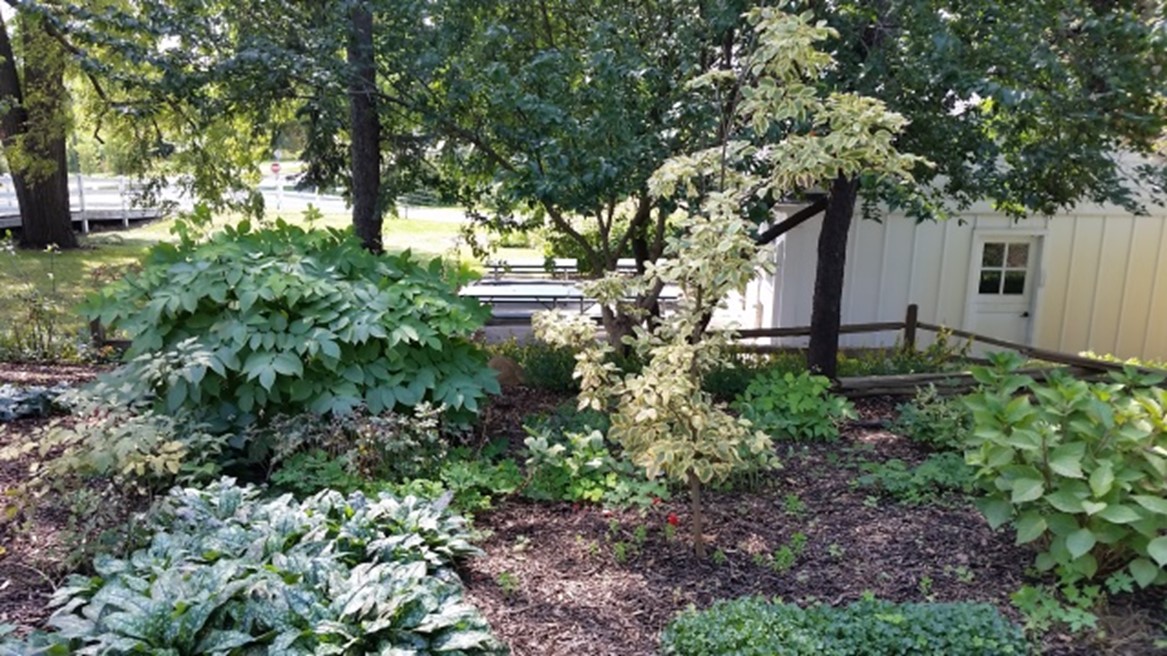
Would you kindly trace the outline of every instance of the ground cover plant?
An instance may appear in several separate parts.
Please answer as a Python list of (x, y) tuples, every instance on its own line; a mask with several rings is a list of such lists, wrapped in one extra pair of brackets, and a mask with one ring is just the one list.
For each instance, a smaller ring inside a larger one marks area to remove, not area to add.
[(264, 501), (256, 490), (224, 480), (202, 489), (175, 489), (152, 518), (150, 544), (125, 559), (98, 558), (93, 577), (73, 576), (54, 595), (48, 633), (34, 635), (21, 645), (7, 645), (5, 653), (23, 653), (32, 647), (47, 648), (49, 653), (105, 654), (124, 653), (240, 654), (258, 651), (287, 654), (356, 653), (449, 654), (502, 654), (506, 651), (490, 634), (484, 619), (463, 600), (461, 584), (452, 569), (456, 560), (476, 554), (462, 520), (447, 515), (441, 505), (412, 498), (345, 496), (329, 490), (298, 503), (287, 496)]
[(810, 656), (814, 655), (835, 656), (1022, 656), (1029, 653), (1029, 645), (1020, 629), (1003, 617), (998, 610), (987, 604), (899, 604), (867, 599), (844, 607), (816, 606), (805, 608), (759, 598), (746, 598), (716, 603), (707, 609), (683, 613), (666, 628), (661, 641), (663, 654), (675, 656)]
[(141, 272), (107, 288), (88, 304), (88, 316), (129, 335), (128, 364), (114, 375), (107, 387), (132, 397), (153, 396), (159, 409), (203, 408), (219, 419), (238, 422), (265, 413), (310, 410), (319, 414), (348, 412), (361, 404), (376, 412), (413, 407), (424, 400), (442, 405), (454, 413), (473, 413), (484, 394), (498, 390), (494, 375), (469, 337), (481, 326), (487, 313), (476, 302), (457, 297), (438, 260), (425, 264), (408, 255), (373, 255), (349, 234), (331, 230), (306, 231), (282, 222), (255, 230), (247, 223), (225, 228), (205, 241), (185, 239), (176, 245), (162, 244), (152, 249)]
[(777, 439), (798, 441), (809, 440), (831, 441), (839, 436), (839, 423), (854, 417), (853, 406), (844, 398), (830, 393), (830, 379), (804, 371), (798, 374), (771, 372), (754, 379), (733, 404), (734, 409), (754, 425)]

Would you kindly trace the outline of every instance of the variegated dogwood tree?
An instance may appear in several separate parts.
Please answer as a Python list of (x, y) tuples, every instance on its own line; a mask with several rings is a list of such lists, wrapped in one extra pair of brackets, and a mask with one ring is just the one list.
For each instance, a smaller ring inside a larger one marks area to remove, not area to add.
[(661, 476), (690, 488), (692, 542), (698, 557), (706, 556), (702, 525), (701, 486), (725, 480), (736, 472), (775, 464), (770, 436), (756, 430), (747, 420), (731, 415), (701, 388), (704, 374), (720, 363), (731, 346), (732, 331), (707, 331), (708, 319), (732, 291), (742, 289), (771, 259), (753, 241), (754, 225), (742, 211), (748, 201), (762, 194), (780, 198), (794, 188), (803, 188), (838, 176), (879, 175), (907, 182), (919, 158), (898, 153), (893, 142), (906, 121), (877, 100), (849, 93), (821, 94), (815, 85), (833, 64), (832, 57), (815, 46), (832, 35), (830, 27), (812, 23), (809, 14), (793, 15), (774, 8), (758, 8), (747, 14), (756, 43), (738, 69), (706, 73), (689, 84), (716, 93), (740, 94), (732, 120), (718, 145), (669, 160), (649, 179), (650, 193), (678, 204), (678, 233), (667, 241), (666, 255), (635, 278), (610, 276), (590, 284), (588, 293), (612, 308), (650, 289), (673, 285), (681, 291), (676, 306), (625, 338), (625, 343), (645, 364), (640, 372), (624, 373), (612, 362), (614, 348), (597, 334), (597, 327), (586, 317), (558, 312), (537, 314), (534, 324), (537, 335), (552, 343), (578, 349), (575, 375), (581, 381), (580, 407), (612, 411), (610, 437), (651, 477)]

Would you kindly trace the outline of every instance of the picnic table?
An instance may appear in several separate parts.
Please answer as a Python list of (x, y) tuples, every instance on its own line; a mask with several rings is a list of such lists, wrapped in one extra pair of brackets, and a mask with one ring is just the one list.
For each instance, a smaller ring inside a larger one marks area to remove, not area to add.
[[(504, 276), (544, 276), (549, 275), (553, 278), (572, 278), (578, 276), (580, 272), (577, 258), (552, 258), (546, 259), (520, 258), (519, 259), (497, 260), (487, 262), (487, 267), (491, 275), (496, 279)], [(636, 272), (636, 263), (634, 259), (622, 258), (617, 261), (617, 272), (631, 274)]]
[[(586, 295), (577, 283), (568, 281), (519, 279), (484, 279), (462, 288), (459, 293), (464, 296), (475, 298), (484, 304), (492, 306), (492, 323), (527, 323), (535, 312), (546, 310), (576, 310), (581, 314), (599, 318), (600, 312), (598, 301)], [(665, 287), (660, 296), (660, 300), (665, 303), (676, 301), (680, 292), (674, 287)]]

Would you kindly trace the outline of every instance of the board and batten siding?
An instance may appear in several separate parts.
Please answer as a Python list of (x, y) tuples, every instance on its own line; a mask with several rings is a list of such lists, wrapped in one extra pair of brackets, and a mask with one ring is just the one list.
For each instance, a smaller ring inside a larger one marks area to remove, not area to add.
[[(1128, 357), (1167, 359), (1167, 214), (1135, 216), (1115, 208), (1086, 207), (1072, 213), (1015, 221), (981, 206), (946, 221), (920, 223), (901, 215), (885, 216), (881, 222), (863, 220), (857, 215), (849, 235), (842, 315), (844, 324), (902, 320), (908, 303), (918, 304), (920, 320), (970, 330), (970, 279), (977, 236), (1038, 236), (1040, 256), (1034, 276), (1035, 288), (1029, 339), (1034, 346), (1072, 353), (1088, 350)], [(771, 326), (809, 325), (815, 272), (815, 262), (821, 218), (816, 218), (787, 233), (774, 247), (778, 270), (766, 323)], [(842, 346), (894, 346), (900, 334), (890, 333), (842, 336)], [(805, 344), (805, 339), (782, 340), (789, 345)]]

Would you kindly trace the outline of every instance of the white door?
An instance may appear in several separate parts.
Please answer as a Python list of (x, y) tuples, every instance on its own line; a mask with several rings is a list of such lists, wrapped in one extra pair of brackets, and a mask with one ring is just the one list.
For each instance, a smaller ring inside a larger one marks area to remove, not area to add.
[(976, 238), (970, 292), (971, 331), (1009, 341), (1028, 344), (1038, 278), (1040, 251), (1040, 237), (1028, 236), (983, 236)]

